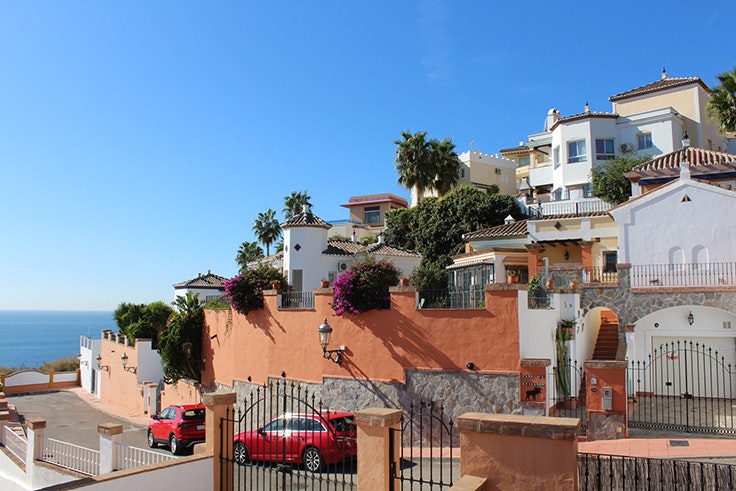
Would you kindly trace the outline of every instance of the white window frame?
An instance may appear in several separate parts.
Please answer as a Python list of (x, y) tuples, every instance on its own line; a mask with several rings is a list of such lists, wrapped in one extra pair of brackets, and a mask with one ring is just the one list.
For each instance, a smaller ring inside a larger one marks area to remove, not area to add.
[[(637, 144), (638, 150), (653, 148), (652, 136), (651, 132), (642, 132), (637, 134)], [(643, 146), (641, 138), (644, 138), (644, 144)]]
[[(568, 158), (568, 163), (578, 163), (587, 161), (587, 147), (585, 139), (579, 139), (577, 140), (571, 140), (567, 142)], [(583, 153), (577, 153), (580, 149), (579, 144), (582, 144)], [(574, 156), (571, 150), (574, 145), (576, 152)]]
[[(595, 144), (596, 160), (609, 160), (615, 158), (615, 138), (595, 138)], [(598, 142), (602, 142), (603, 146), (603, 152), (599, 153), (598, 148)], [(610, 153), (606, 151), (606, 142), (610, 142)]]
[(560, 155), (560, 148), (561, 147), (557, 146), (553, 148), (553, 164), (554, 168), (558, 168), (561, 162)]

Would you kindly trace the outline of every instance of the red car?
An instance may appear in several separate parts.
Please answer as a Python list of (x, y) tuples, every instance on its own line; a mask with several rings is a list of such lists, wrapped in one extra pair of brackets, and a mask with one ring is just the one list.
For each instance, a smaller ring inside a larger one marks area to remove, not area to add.
[(338, 411), (334, 412), (324, 411), (320, 413), (287, 413), (274, 419), (258, 430), (239, 433), (234, 437), (234, 460), (241, 466), (251, 461), (266, 461), (291, 462), (303, 465), (308, 471), (319, 472), (328, 464), (333, 464), (348, 458), (354, 458), (357, 454), (357, 432), (352, 413)]
[(178, 455), (184, 449), (205, 441), (205, 405), (173, 405), (166, 408), (157, 415), (153, 416), (149, 424), (147, 437), (149, 447), (154, 448), (160, 443), (168, 445), (173, 455)]

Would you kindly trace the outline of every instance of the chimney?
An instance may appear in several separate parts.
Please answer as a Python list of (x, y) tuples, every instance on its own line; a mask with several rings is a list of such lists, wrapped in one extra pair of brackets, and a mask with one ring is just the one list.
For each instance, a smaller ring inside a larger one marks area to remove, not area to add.
[(584, 108), (584, 112), (587, 114), (591, 113), (590, 112), (590, 107), (587, 101), (586, 102)]
[(384, 243), (383, 242), (383, 235), (382, 230), (380, 233), (379, 231), (378, 239), (377, 243), (380, 244)]
[(667, 78), (667, 75), (665, 67), (663, 67), (661, 77), (662, 81), (663, 80)]
[(357, 239), (355, 230), (353, 230), (352, 235), (352, 242), (357, 242)]

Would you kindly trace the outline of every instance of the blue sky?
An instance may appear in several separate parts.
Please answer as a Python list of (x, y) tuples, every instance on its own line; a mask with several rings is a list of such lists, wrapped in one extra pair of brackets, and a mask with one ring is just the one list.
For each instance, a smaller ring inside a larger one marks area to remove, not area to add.
[(581, 112), (586, 101), (597, 111), (610, 111), (609, 96), (657, 80), (664, 65), (670, 77), (698, 76), (713, 87), (718, 73), (732, 69), (732, 4), (724, 2), (527, 2), (523, 4), (477, 1), (256, 1), (204, 1), (69, 1), (3, 2), (0, 6), (0, 279), (0, 309), (112, 310), (121, 302), (172, 301), (174, 284), (210, 270), (226, 277), (236, 274), (235, 254), (241, 242), (253, 240), (252, 223), (258, 213), (272, 207), (282, 218), (283, 198), (293, 191), (308, 190), (317, 215), (326, 220), (346, 219), (349, 196), (389, 192), (408, 197), (408, 191), (397, 185), (393, 144), (402, 130), (427, 131), (431, 138), (452, 138), (459, 153), (473, 147), (489, 154), (517, 144), (541, 128), (547, 109), (556, 107), (565, 115)]

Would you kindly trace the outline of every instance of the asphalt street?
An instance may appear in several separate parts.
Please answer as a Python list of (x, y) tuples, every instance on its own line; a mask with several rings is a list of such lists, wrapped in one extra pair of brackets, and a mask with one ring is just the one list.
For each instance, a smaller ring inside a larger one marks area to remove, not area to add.
[[(47, 421), (46, 436), (52, 438), (95, 450), (99, 449), (99, 437), (97, 429), (99, 424), (108, 423), (123, 424), (123, 443), (140, 448), (148, 449), (146, 438), (147, 427), (141, 424), (137, 424), (102, 411), (94, 407), (74, 393), (66, 391), (59, 391), (7, 396), (8, 404), (15, 406), (21, 421), (25, 418), (32, 417), (43, 419)], [(159, 448), (155, 451), (169, 453), (168, 448)]]

